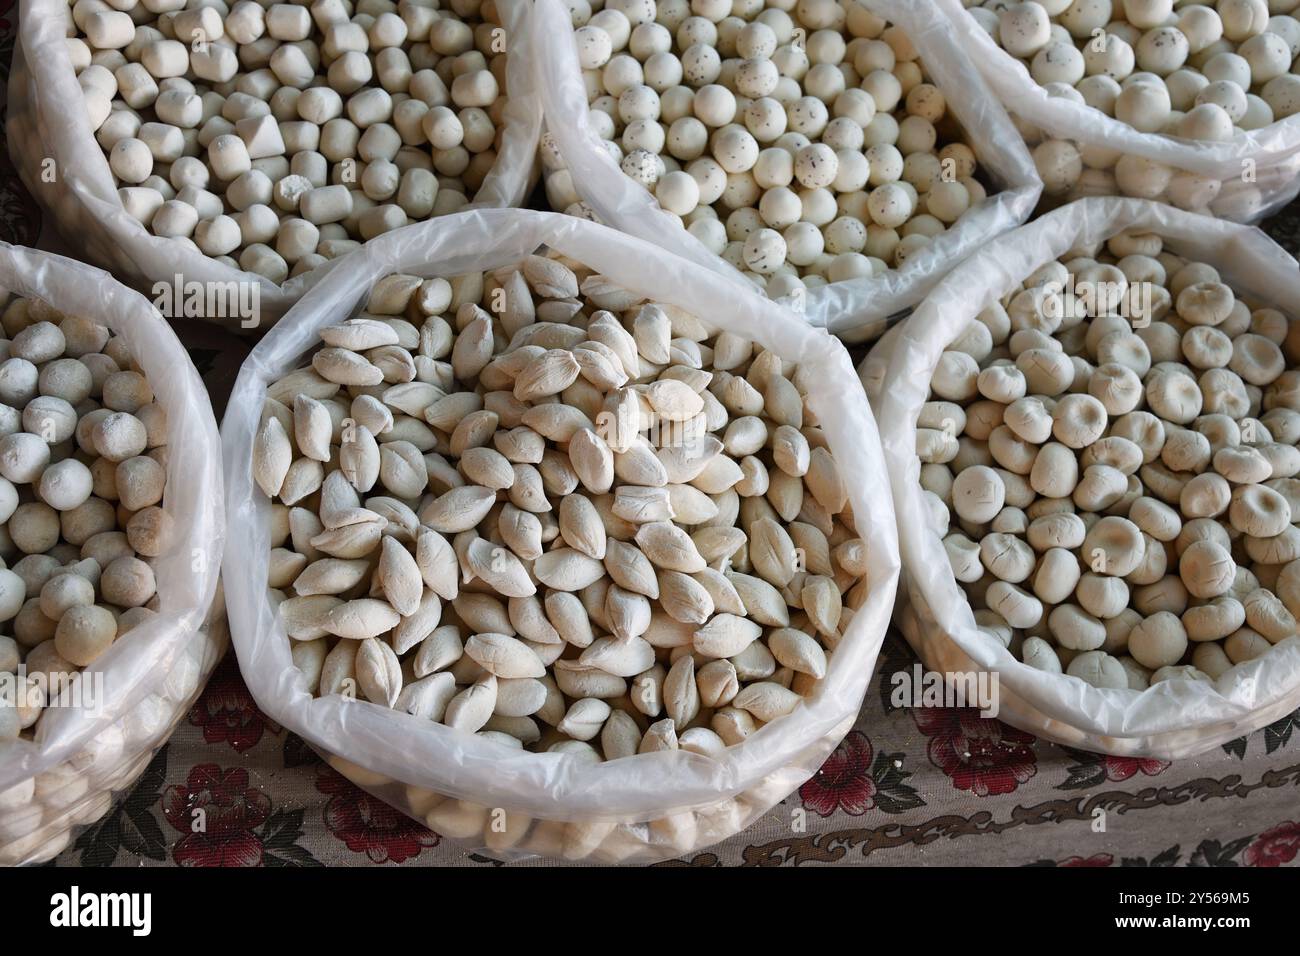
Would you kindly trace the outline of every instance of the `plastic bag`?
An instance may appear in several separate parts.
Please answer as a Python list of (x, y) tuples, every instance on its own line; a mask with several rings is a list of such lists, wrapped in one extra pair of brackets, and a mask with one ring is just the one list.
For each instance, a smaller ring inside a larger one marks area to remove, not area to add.
[[(458, 214), (384, 235), (356, 251), (305, 297), (250, 354), (234, 387), (222, 427), (232, 539), (242, 542), (223, 567), (233, 639), (247, 686), (265, 713), (325, 753), (346, 776), (445, 835), (485, 844), (488, 852), (505, 852), (492, 823), (508, 819), (514, 854), (586, 856), (599, 861), (646, 861), (686, 853), (725, 838), (752, 822), (811, 775), (852, 725), (889, 622), (898, 571), (895, 527), (874, 422), (843, 345), (770, 302), (744, 292), (717, 274), (683, 262), (663, 250), (576, 217), (516, 210), (485, 210)], [(289, 641), (267, 594), (270, 504), (251, 483), (251, 453), (268, 385), (300, 365), (322, 327), (350, 317), (378, 278), (392, 272), (444, 277), (513, 265), (543, 244), (656, 301), (677, 305), (722, 329), (745, 334), (789, 360), (819, 366), (809, 403), (817, 412), (848, 488), (859, 535), (868, 543), (874, 588), (847, 628), (813, 697), (714, 761), (685, 751), (659, 752), (591, 766), (570, 754), (531, 754), (364, 701), (311, 696), (290, 657)], [(514, 827), (526, 827), (537, 821), (524, 839)]]
[[(155, 236), (123, 208), (109, 164), (81, 105), (82, 94), (64, 41), (72, 10), (64, 0), (21, 0), (20, 36), (14, 52), (9, 85), (7, 135), (11, 157), (26, 187), (50, 214), (63, 237), (76, 244), (80, 254), (142, 290), (159, 281), (171, 285), (179, 274), (187, 282), (219, 283), (254, 282), (259, 288), (259, 327), (276, 320), (306, 290), (334, 266), (332, 261), (279, 285), (262, 276), (233, 269), (185, 245)], [(506, 124), (497, 160), (475, 197), (474, 207), (518, 206), (525, 200), (534, 180), (535, 156), (541, 128), (540, 102), (532, 95), (513, 95), (506, 108)], [(531, 88), (531, 69), (526, 62), (529, 7), (527, 0), (496, 0), (510, 45), (507, 86), (518, 93)], [(243, 316), (204, 316), (229, 321), (237, 331)]]
[(160, 606), (156, 615), (132, 629), (81, 675), (97, 696), (85, 706), (49, 707), (40, 718), (35, 739), (0, 743), (0, 865), (49, 860), (67, 845), (74, 826), (90, 823), (109, 812), (112, 792), (128, 788), (194, 701), (227, 644), (219, 601), (211, 618), (224, 533), (218, 435), (207, 392), (179, 340), (148, 301), (101, 271), (59, 256), (0, 243), (0, 287), (22, 296), (42, 299), (60, 312), (90, 317), (122, 336), (147, 377), (157, 403), (166, 410), (169, 457), (164, 507), (174, 520), (174, 540), (168, 552), (153, 560)]
[(916, 422), (942, 351), (977, 314), (1016, 287), (1040, 265), (1129, 229), (1161, 235), (1170, 251), (1213, 265), (1233, 288), (1266, 301), (1293, 317), (1300, 316), (1300, 275), (1296, 261), (1258, 229), (1211, 219), (1146, 200), (1086, 199), (1064, 206), (992, 243), (947, 277), (905, 323), (879, 343), (862, 368), (882, 430), (882, 440), (894, 490), (909, 607), (899, 626), (930, 669), (946, 673), (988, 670), (998, 674), (1000, 717), (1011, 725), (1066, 745), (1119, 755), (1174, 759), (1199, 753), (1274, 721), (1300, 706), (1300, 637), (1287, 638), (1258, 659), (1235, 666), (1211, 686), (1194, 681), (1166, 680), (1143, 691), (1098, 689), (1077, 678), (1043, 672), (1018, 661), (1002, 644), (978, 631), (966, 595), (955, 580), (939, 534), (933, 526), (919, 482), (919, 460), (915, 451)]
[[(1221, 142), (1195, 141), (1142, 132), (1092, 107), (1049, 95), (1032, 77), (1023, 63), (1001, 48), (964, 8), (961, 0), (936, 0), (955, 25), (961, 45), (983, 73), (995, 93), (1020, 122), (1032, 148), (1043, 139), (1064, 139), (1102, 158), (1110, 170), (1121, 155), (1142, 157), (1213, 182), (1196, 184), (1186, 176), (1173, 187), (1135, 198), (1160, 199), (1188, 209), (1239, 222), (1256, 222), (1288, 204), (1300, 190), (1300, 113), (1254, 131), (1237, 130), (1232, 140)], [(1085, 195), (1120, 195), (1124, 192), (1111, 178), (1101, 192), (1072, 192), (1070, 200)]]
[[(783, 301), (817, 327), (824, 327), (852, 342), (878, 338), (888, 318), (916, 304), (947, 270), (994, 237), (1028, 220), (1043, 188), (1027, 149), (1007, 114), (956, 43), (954, 29), (929, 0), (862, 0), (864, 6), (902, 28), (918, 49), (932, 82), (943, 91), (950, 112), (965, 130), (982, 172), (992, 178), (999, 190), (962, 216), (953, 226), (910, 257), (902, 267), (868, 279), (847, 280), (809, 289)], [(752, 291), (752, 283), (683, 228), (678, 218), (662, 211), (651, 193), (623, 174), (590, 126), (588, 99), (567, 9), (557, 0), (535, 0), (532, 61), (535, 66), (544, 114), (552, 119), (546, 128), (580, 195), (599, 220), (714, 270)]]

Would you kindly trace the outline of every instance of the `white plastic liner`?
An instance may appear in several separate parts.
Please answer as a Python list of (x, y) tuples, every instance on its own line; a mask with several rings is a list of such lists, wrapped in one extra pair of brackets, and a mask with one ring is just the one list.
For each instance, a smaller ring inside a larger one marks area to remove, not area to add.
[(1258, 229), (1212, 219), (1141, 199), (1086, 199), (1062, 207), (994, 242), (951, 274), (908, 319), (879, 344), (860, 369), (873, 399), (893, 487), (909, 608), (900, 616), (900, 628), (929, 668), (940, 672), (995, 671), (999, 680), (1000, 718), (1019, 728), (1066, 745), (1118, 755), (1174, 759), (1194, 755), (1279, 719), (1300, 705), (1300, 637), (1287, 638), (1258, 659), (1235, 666), (1212, 685), (1192, 681), (1166, 680), (1143, 691), (1098, 689), (1077, 678), (1039, 671), (1015, 659), (1006, 648), (977, 629), (969, 602), (953, 576), (941, 539), (932, 526), (919, 481), (920, 463), (915, 451), (916, 422), (942, 351), (978, 313), (1020, 285), (1033, 270), (1077, 247), (1086, 247), (1129, 229), (1159, 234), (1172, 252), (1213, 265), (1236, 291), (1266, 300), (1294, 318), (1300, 315), (1300, 271), (1295, 260)]
[[(887, 318), (913, 306), (954, 265), (994, 237), (1028, 220), (1043, 188), (1025, 144), (1008, 115), (958, 43), (952, 23), (928, 0), (862, 0), (864, 6), (903, 29), (917, 48), (932, 82), (942, 90), (950, 110), (967, 134), (982, 173), (993, 180), (997, 190), (899, 268), (868, 279), (847, 280), (812, 289), (785, 304), (805, 314), (809, 322), (856, 342), (879, 337)], [(547, 128), (571, 174), (577, 191), (601, 221), (674, 252), (752, 290), (752, 282), (681, 227), (679, 219), (661, 210), (652, 194), (622, 173), (588, 122), (588, 100), (568, 9), (558, 0), (535, 0), (532, 54)]]
[[(174, 541), (169, 551), (153, 560), (160, 606), (157, 615), (133, 629), (82, 673), (87, 682), (102, 674), (102, 696), (94, 708), (70, 707), (48, 708), (40, 719), (35, 739), (0, 743), (0, 865), (48, 860), (66, 846), (74, 827), (100, 818), (111, 806), (110, 793), (129, 787), (193, 701), (226, 647), (224, 621), (207, 619), (216, 593), (224, 530), (218, 431), (207, 393), (185, 349), (150, 302), (99, 270), (56, 255), (0, 243), (0, 286), (19, 296), (42, 299), (60, 312), (90, 317), (122, 336), (149, 381), (157, 403), (167, 411), (167, 483), (163, 506), (174, 519)], [(35, 780), (35, 797), (22, 801), (17, 796)]]
[[(899, 569), (893, 511), (875, 423), (846, 351), (837, 339), (709, 270), (680, 261), (664, 250), (574, 216), (514, 210), (483, 210), (460, 213), (386, 234), (350, 255), (298, 303), (249, 355), (233, 390), (222, 427), (232, 548), (223, 567), (232, 636), (247, 685), (264, 713), (329, 755), (342, 772), (405, 812), (429, 822), (444, 835), (482, 842), (493, 809), (537, 819), (529, 835), (513, 852), (640, 862), (678, 855), (716, 842), (747, 826), (812, 775), (853, 724), (889, 622)], [(268, 385), (299, 366), (318, 341), (317, 330), (353, 315), (377, 279), (392, 272), (443, 277), (512, 265), (544, 245), (656, 301), (672, 304), (775, 351), (784, 358), (817, 369), (807, 403), (816, 413), (848, 487), (858, 533), (869, 545), (871, 592), (846, 630), (814, 695), (716, 760), (681, 751), (642, 755), (592, 766), (568, 754), (528, 753), (364, 701), (311, 697), (290, 655), (290, 642), (267, 595), (270, 503), (252, 484), (251, 453)], [(440, 794), (463, 802), (438, 804)]]
[[(153, 235), (122, 207), (107, 160), (81, 105), (83, 98), (64, 40), (71, 21), (71, 7), (63, 0), (20, 0), (20, 29), (9, 80), (7, 135), (11, 157), (26, 187), (48, 212), (59, 231), (88, 260), (113, 271), (120, 279), (145, 290), (156, 282), (172, 283), (178, 274), (186, 281), (210, 283), (251, 282), (259, 285), (262, 323), (276, 320), (300, 295), (335, 265), (333, 261), (278, 285), (263, 276), (234, 269), (184, 245)], [(508, 38), (507, 86), (513, 93), (506, 109), (506, 122), (497, 161), (474, 197), (473, 207), (502, 207), (522, 205), (531, 187), (541, 126), (540, 103), (532, 92), (532, 70), (526, 61), (530, 12), (529, 0), (495, 0)]]
[[(1138, 131), (1090, 106), (1052, 97), (1033, 80), (1025, 64), (1001, 48), (964, 8), (960, 0), (936, 0), (955, 26), (960, 43), (999, 98), (1014, 115), (1049, 138), (1064, 139), (1083, 147), (1145, 157), (1173, 168), (1222, 181), (1222, 187), (1209, 208), (1196, 210), (1238, 222), (1255, 222), (1276, 212), (1300, 193), (1300, 113), (1258, 130), (1238, 130), (1231, 140), (1223, 142), (1194, 141)], [(1164, 195), (1142, 197), (1171, 201)]]

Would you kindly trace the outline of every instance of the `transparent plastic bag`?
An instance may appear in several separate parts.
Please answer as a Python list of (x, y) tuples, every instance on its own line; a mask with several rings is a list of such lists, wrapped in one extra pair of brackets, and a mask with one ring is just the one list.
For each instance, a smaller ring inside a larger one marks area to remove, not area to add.
[[(782, 300), (815, 326), (824, 327), (850, 341), (866, 341), (880, 336), (888, 318), (916, 304), (947, 270), (994, 237), (1028, 220), (1043, 188), (1027, 149), (1007, 114), (957, 44), (951, 23), (927, 0), (861, 0), (870, 10), (902, 28), (917, 48), (932, 82), (942, 90), (950, 110), (967, 134), (982, 173), (992, 178), (996, 190), (900, 267), (870, 278), (830, 283)], [(752, 291), (752, 283), (683, 228), (678, 218), (662, 211), (651, 193), (622, 173), (590, 125), (588, 99), (567, 9), (559, 0), (536, 0), (532, 53), (544, 114), (552, 119), (546, 130), (576, 189), (599, 220), (722, 274)]]
[[(1188, 209), (1243, 223), (1256, 222), (1288, 204), (1300, 191), (1300, 115), (1291, 116), (1254, 131), (1238, 130), (1231, 140), (1223, 142), (1195, 141), (1142, 132), (1090, 106), (1053, 97), (1034, 81), (1023, 63), (1001, 48), (964, 8), (962, 0), (936, 0), (957, 28), (959, 41), (995, 93), (1015, 117), (1032, 148), (1047, 140), (1066, 140), (1099, 160), (1098, 173), (1110, 168), (1120, 156), (1143, 157), (1187, 175), (1153, 194), (1133, 195), (1137, 198), (1160, 200)], [(1087, 195), (1125, 195), (1125, 191), (1111, 179), (1101, 192), (1078, 191), (1062, 198), (1075, 199)]]
[[(6, 135), (12, 160), (27, 188), (46, 210), (62, 235), (89, 261), (109, 269), (122, 280), (144, 290), (159, 281), (171, 285), (179, 274), (187, 282), (217, 283), (252, 282), (259, 287), (259, 329), (276, 320), (305, 291), (333, 267), (333, 261), (278, 285), (265, 277), (231, 268), (183, 244), (155, 236), (124, 209), (106, 158), (80, 105), (83, 97), (64, 41), (72, 10), (64, 0), (21, 0), (20, 33), (10, 73)], [(520, 206), (535, 180), (536, 151), (541, 129), (540, 104), (535, 95), (523, 93), (531, 88), (531, 69), (526, 62), (529, 5), (527, 0), (496, 0), (509, 43), (508, 87), (516, 91), (506, 109), (506, 124), (496, 162), (474, 198), (474, 207)], [(227, 322), (237, 331), (241, 317), (205, 316)]]
[(171, 548), (153, 561), (160, 604), (157, 614), (134, 628), (82, 673), (87, 681), (103, 680), (96, 706), (50, 707), (42, 714), (35, 738), (0, 743), (0, 865), (39, 862), (52, 858), (68, 844), (74, 827), (96, 821), (112, 807), (111, 793), (128, 788), (195, 699), (227, 645), (219, 600), (214, 604), (224, 531), (218, 432), (206, 390), (182, 345), (151, 304), (104, 272), (58, 256), (0, 243), (0, 287), (22, 296), (42, 299), (60, 312), (90, 317), (122, 336), (147, 377), (158, 404), (166, 410), (169, 455), (164, 507), (175, 521)]
[(1042, 264), (1130, 229), (1160, 235), (1170, 251), (1213, 265), (1234, 289), (1268, 302), (1294, 318), (1300, 316), (1300, 274), (1295, 260), (1260, 231), (1139, 199), (1085, 199), (1060, 208), (990, 244), (943, 281), (905, 323), (891, 330), (860, 368), (879, 421), (898, 514), (908, 608), (900, 616), (899, 627), (930, 669), (942, 672), (994, 671), (998, 676), (1000, 718), (1021, 729), (1070, 746), (1124, 756), (1149, 756), (1172, 759), (1196, 754), (1270, 723), (1300, 706), (1300, 636), (1285, 639), (1260, 658), (1235, 666), (1212, 685), (1184, 680), (1163, 681), (1143, 691), (1098, 689), (1077, 678), (1047, 673), (1020, 662), (995, 639), (978, 631), (967, 596), (955, 579), (941, 539), (931, 521), (919, 480), (920, 463), (915, 450), (916, 422), (942, 351), (977, 314), (1013, 289)]
[[(895, 527), (873, 419), (843, 346), (824, 331), (814, 330), (783, 309), (654, 246), (576, 217), (516, 210), (483, 210), (455, 215), (384, 235), (353, 254), (297, 304), (245, 360), (222, 425), (232, 539), (242, 543), (223, 568), (232, 636), (246, 682), (263, 712), (330, 756), (333, 765), (360, 785), (449, 837), (460, 838), (497, 855), (541, 854), (608, 862), (645, 862), (687, 853), (730, 836), (760, 816), (813, 774), (851, 726), (861, 703), (892, 609), (898, 570)], [(291, 659), (289, 641), (267, 594), (270, 502), (252, 486), (251, 453), (268, 385), (301, 364), (322, 327), (351, 316), (377, 279), (392, 272), (444, 277), (513, 265), (544, 245), (649, 298), (680, 307), (721, 329), (741, 333), (792, 361), (819, 368), (808, 401), (819, 417), (849, 491), (858, 533), (869, 545), (871, 590), (830, 657), (830, 668), (814, 695), (714, 761), (685, 751), (659, 752), (591, 766), (573, 755), (528, 753), (364, 701), (311, 696)]]

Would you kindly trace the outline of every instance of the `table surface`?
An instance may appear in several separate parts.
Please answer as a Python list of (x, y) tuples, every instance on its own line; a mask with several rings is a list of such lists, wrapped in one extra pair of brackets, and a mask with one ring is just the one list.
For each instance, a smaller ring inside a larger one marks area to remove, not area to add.
[[(1175, 762), (1109, 757), (1062, 748), (967, 709), (892, 707), (888, 675), (911, 669), (916, 658), (896, 631), (889, 634), (856, 726), (815, 776), (753, 826), (722, 844), (665, 865), (813, 865), (1300, 866), (1300, 711), (1199, 757)], [(423, 827), (348, 782), (319, 759), (298, 736), (262, 716), (240, 677), (233, 650), (220, 664), (201, 697), (129, 795), (51, 864), (62, 866), (142, 866), (501, 865)], [(218, 416), (247, 348), (246, 343), (212, 325), (192, 324), (178, 330), (214, 398)], [(0, 151), (0, 240), (67, 251), (42, 226), (42, 213), (18, 182), (5, 149)], [(6, 82), (17, 19), (14, 0), (0, 0), (0, 69)], [(1300, 205), (1294, 205), (1265, 226), (1289, 250), (1300, 248)], [(207, 811), (208, 832), (194, 835), (187, 824), (197, 806)]]

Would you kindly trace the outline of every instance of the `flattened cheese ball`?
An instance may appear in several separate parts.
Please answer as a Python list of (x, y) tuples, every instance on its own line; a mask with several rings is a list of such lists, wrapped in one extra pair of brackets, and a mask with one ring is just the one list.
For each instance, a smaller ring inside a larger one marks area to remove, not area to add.
[(952, 570), (977, 609), (982, 634), (1003, 635), (1027, 665), (1109, 687), (1141, 689), (1164, 680), (1214, 680), (1296, 632), (1300, 589), (1300, 375), (1286, 365), (1300, 355), (1283, 351), (1298, 321), (1224, 283), (1216, 269), (1167, 252), (1158, 236), (1123, 232), (1097, 247), (1080, 249), (1041, 267), (970, 323), (942, 353), (931, 378), (931, 397), (918, 420), (917, 451), (923, 463), (921, 481), (943, 507), (934, 510)]

